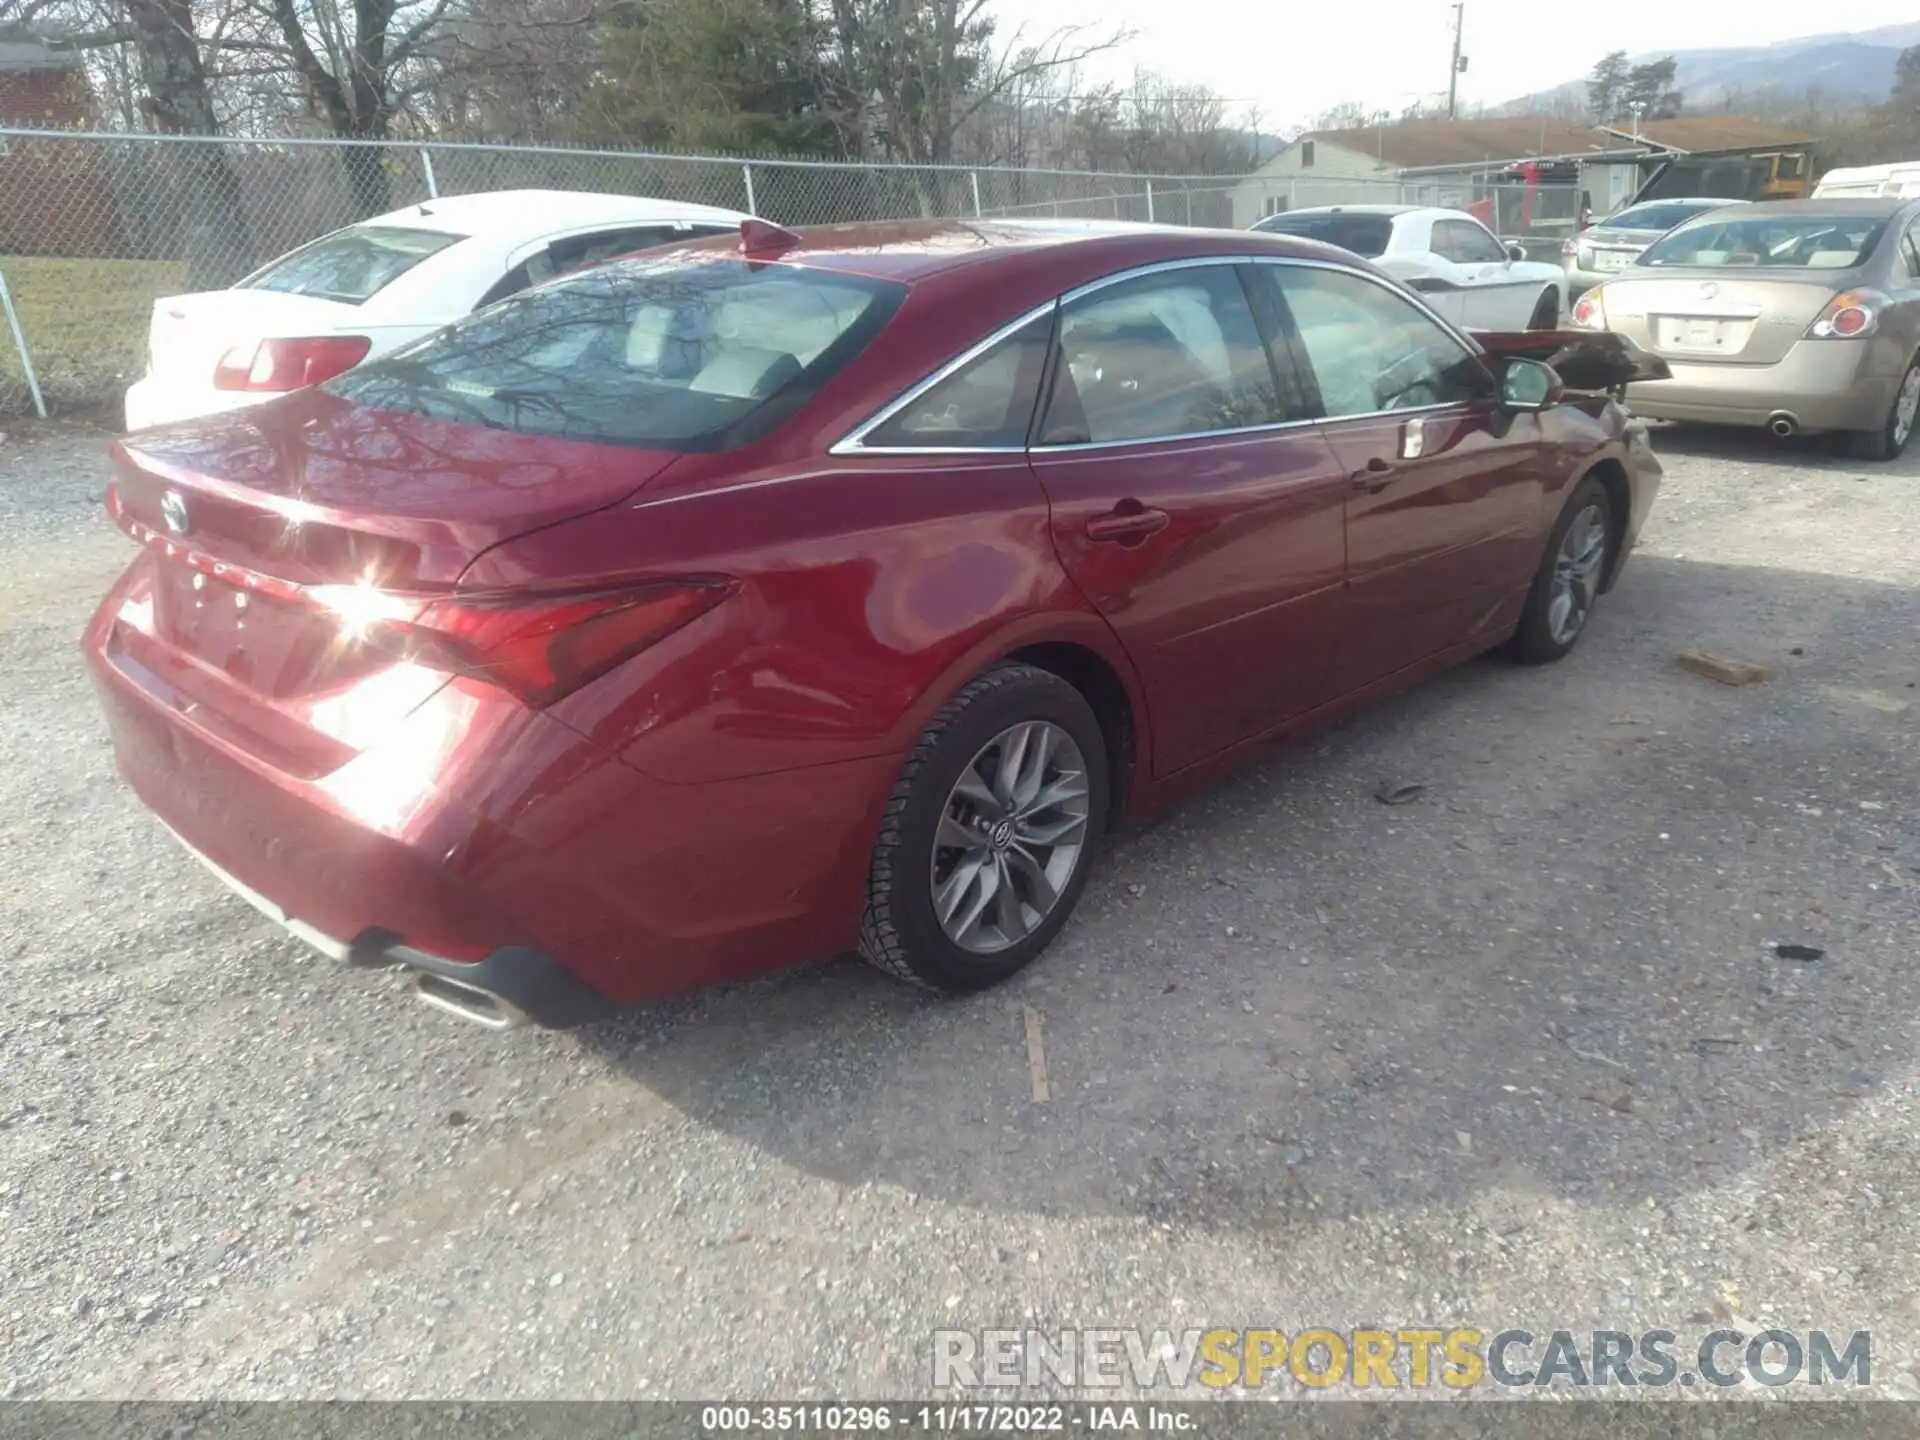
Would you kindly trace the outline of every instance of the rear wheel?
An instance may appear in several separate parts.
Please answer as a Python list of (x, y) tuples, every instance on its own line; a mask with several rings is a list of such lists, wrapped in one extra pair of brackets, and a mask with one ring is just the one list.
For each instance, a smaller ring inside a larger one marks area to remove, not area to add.
[(1896, 393), (1885, 421), (1879, 430), (1847, 433), (1848, 452), (1858, 458), (1874, 461), (1888, 461), (1898, 458), (1907, 447), (1920, 416), (1920, 356), (1916, 356), (1905, 373)]
[(1521, 663), (1536, 664), (1558, 660), (1574, 648), (1590, 616), (1613, 552), (1616, 523), (1607, 491), (1600, 481), (1589, 476), (1575, 488), (1554, 527), (1509, 651)]
[(868, 902), (861, 928), (860, 951), (870, 962), (898, 977), (953, 995), (978, 991), (1007, 978), (1035, 959), (1059, 932), (1079, 899), (1106, 817), (1109, 795), (1106, 747), (1097, 719), (1081, 694), (1064, 680), (1034, 666), (1009, 662), (984, 671), (941, 710), (910, 756), (892, 793), (870, 865)]
[(1550, 330), (1558, 328), (1560, 316), (1560, 298), (1558, 290), (1550, 288), (1542, 293), (1537, 302), (1527, 327), (1530, 330)]

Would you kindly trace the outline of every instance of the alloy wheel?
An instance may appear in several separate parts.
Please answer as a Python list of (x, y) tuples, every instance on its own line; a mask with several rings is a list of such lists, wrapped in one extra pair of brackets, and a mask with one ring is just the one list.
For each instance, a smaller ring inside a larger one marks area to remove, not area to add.
[(1085, 759), (1067, 730), (1048, 721), (1027, 721), (1009, 727), (976, 752), (948, 794), (935, 835), (930, 874), (935, 914), (947, 938), (960, 949), (979, 955), (994, 954), (1020, 942), (1046, 921), (1072, 880), (1088, 844), (1089, 787)]
[(1607, 518), (1599, 504), (1588, 504), (1575, 515), (1565, 532), (1556, 558), (1547, 614), (1547, 627), (1555, 644), (1568, 645), (1581, 631), (1595, 601), (1608, 548)]
[(1915, 364), (1906, 373), (1896, 400), (1893, 421), (1892, 440), (1896, 451), (1905, 445), (1912, 432), (1916, 419), (1920, 414), (1920, 364)]

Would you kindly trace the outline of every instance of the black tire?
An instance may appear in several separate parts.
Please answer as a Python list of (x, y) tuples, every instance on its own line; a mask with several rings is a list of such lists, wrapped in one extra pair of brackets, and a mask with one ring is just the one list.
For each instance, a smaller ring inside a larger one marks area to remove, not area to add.
[[(1573, 649), (1591, 616), (1592, 604), (1598, 594), (1598, 587), (1611, 565), (1618, 542), (1619, 523), (1604, 484), (1590, 476), (1576, 485), (1551, 531), (1518, 626), (1507, 648), (1511, 657), (1523, 664), (1545, 664), (1561, 659)], [(1574, 521), (1597, 505), (1604, 536), (1593, 583), (1594, 592), (1571, 634), (1556, 634), (1551, 617), (1554, 601), (1554, 584), (1563, 546)]]
[[(1056, 675), (1025, 663), (998, 663), (974, 679), (940, 710), (910, 755), (891, 794), (870, 864), (868, 897), (858, 946), (865, 959), (896, 977), (947, 994), (970, 994), (1004, 981), (1037, 958), (1066, 922), (1082, 893), (1106, 823), (1109, 800), (1108, 757), (1100, 725), (1081, 692)], [(1012, 727), (1035, 721), (1048, 722), (1066, 732), (1080, 751), (1086, 778), (1085, 836), (1073, 871), (1050, 909), (1025, 937), (991, 954), (976, 953), (951, 940), (936, 914), (934, 898), (935, 838), (958, 781), (984, 749)]]
[(1549, 288), (1539, 298), (1527, 326), (1529, 330), (1553, 330), (1559, 328), (1560, 318), (1560, 296), (1557, 289)]
[(1875, 462), (1887, 462), (1899, 458), (1910, 442), (1915, 429), (1920, 429), (1920, 424), (1910, 420), (1905, 433), (1901, 433), (1899, 411), (1901, 393), (1920, 371), (1920, 355), (1917, 355), (1904, 373), (1882, 426), (1878, 430), (1845, 432), (1846, 452), (1855, 458)]

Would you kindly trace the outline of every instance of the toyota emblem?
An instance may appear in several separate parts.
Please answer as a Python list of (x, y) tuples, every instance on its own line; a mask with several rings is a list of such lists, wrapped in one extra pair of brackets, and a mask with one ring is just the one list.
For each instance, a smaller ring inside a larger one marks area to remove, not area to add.
[(168, 531), (175, 536), (184, 536), (190, 529), (191, 519), (185, 498), (177, 489), (167, 489), (161, 498), (160, 507), (161, 517)]
[(1699, 298), (1709, 300), (1715, 298), (1719, 293), (1717, 284), (1709, 281), (1702, 284), (1699, 289)]

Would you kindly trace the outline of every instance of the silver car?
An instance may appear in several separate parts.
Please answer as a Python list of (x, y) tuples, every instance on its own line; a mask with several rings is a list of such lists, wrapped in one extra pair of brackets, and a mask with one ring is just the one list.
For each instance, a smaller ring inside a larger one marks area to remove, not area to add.
[(1705, 213), (1745, 202), (1716, 198), (1673, 198), (1647, 201), (1630, 206), (1602, 220), (1563, 243), (1561, 253), (1567, 277), (1569, 295), (1574, 297), (1626, 269), (1646, 248), (1670, 230)]
[(1905, 449), (1920, 414), (1920, 199), (1770, 201), (1706, 215), (1664, 235), (1626, 269), (1575, 302), (1573, 326), (1615, 331), (1667, 362), (1671, 378), (1632, 384), (1626, 395), (1631, 409), (1647, 418), (1765, 427), (1774, 433), (1839, 432), (1860, 459), (1891, 460)]

